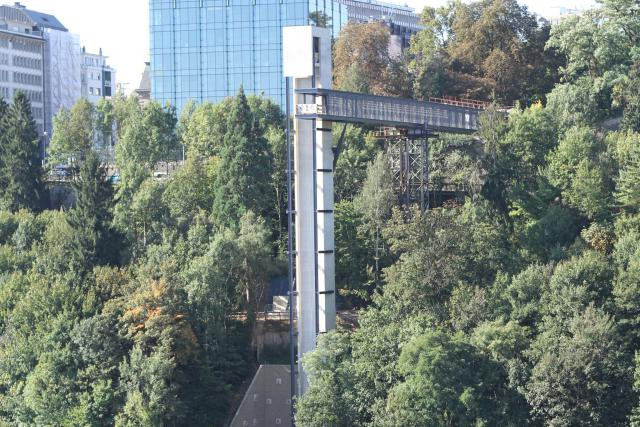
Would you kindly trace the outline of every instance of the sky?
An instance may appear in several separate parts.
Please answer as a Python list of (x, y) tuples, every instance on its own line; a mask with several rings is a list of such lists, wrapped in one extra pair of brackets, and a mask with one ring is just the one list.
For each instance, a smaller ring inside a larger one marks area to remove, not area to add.
[[(55, 15), (72, 33), (79, 35), (81, 45), (86, 47), (87, 51), (97, 53), (99, 48), (103, 48), (103, 53), (109, 57), (108, 63), (116, 69), (116, 83), (124, 83), (126, 93), (137, 88), (144, 68), (144, 63), (149, 58), (149, 27), (148, 0), (20, 0), (28, 8)], [(555, 15), (553, 7), (561, 6), (582, 9), (595, 5), (595, 0), (520, 0), (532, 11), (541, 15)], [(407, 4), (420, 12), (424, 6), (440, 6), (445, 4), (448, 0), (385, 0), (390, 3)], [(12, 4), (14, 0), (0, 0), (2, 4)]]

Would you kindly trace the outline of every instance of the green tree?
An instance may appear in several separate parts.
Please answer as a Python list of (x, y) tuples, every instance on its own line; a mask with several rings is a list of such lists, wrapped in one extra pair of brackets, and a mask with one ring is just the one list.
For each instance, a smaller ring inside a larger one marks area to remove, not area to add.
[(48, 153), (49, 157), (49, 162), (53, 164), (65, 163), (69, 162), (74, 163), (82, 161), (87, 154), (93, 149), (96, 142), (96, 133), (94, 128), (96, 115), (95, 108), (87, 99), (83, 98), (75, 103), (71, 110), (61, 109), (55, 117), (54, 120), (52, 136)]
[(515, 220), (523, 222), (530, 216), (537, 217), (548, 206), (548, 202), (555, 198), (555, 194), (549, 195), (544, 181), (540, 179), (539, 169), (545, 165), (547, 154), (557, 145), (557, 128), (553, 115), (540, 104), (536, 104), (520, 112), (512, 113), (507, 120), (493, 108), (487, 111), (482, 117), (480, 135), (484, 142), (483, 168), (487, 171), (482, 194), (493, 203), (495, 207), (504, 212), (509, 212), (509, 216)]
[(153, 203), (168, 207), (171, 220), (182, 233), (186, 232), (200, 209), (210, 213), (213, 203), (213, 198), (215, 174), (217, 170), (217, 159), (204, 160), (196, 156), (190, 156), (182, 167), (178, 168), (169, 178), (161, 197), (161, 203), (154, 199)]
[(448, 12), (452, 11), (452, 6), (437, 9), (426, 6), (421, 13), (421, 20), (425, 28), (412, 37), (408, 53), (410, 59), (408, 69), (414, 79), (413, 90), (417, 97), (427, 99), (432, 96), (442, 96), (445, 92), (449, 76), (446, 69), (446, 54), (444, 50), (446, 34), (450, 32), (450, 23), (447, 18)]
[(331, 18), (322, 11), (314, 11), (309, 14), (309, 21), (314, 25), (318, 27), (326, 28), (331, 26)]
[[(529, 102), (543, 96), (550, 88), (550, 84), (556, 80), (553, 53), (544, 51), (544, 46), (548, 38), (549, 28), (539, 24), (535, 16), (514, 0), (485, 0), (468, 3), (454, 3), (451, 9), (440, 9), (444, 16), (433, 19), (448, 33), (446, 46), (447, 70), (451, 76), (449, 80), (454, 86), (455, 94), (459, 95), (484, 98), (495, 97), (500, 101), (511, 105), (517, 100)], [(443, 30), (439, 28), (438, 33), (442, 34)]]
[(135, 241), (135, 223), (131, 208), (135, 195), (144, 181), (151, 176), (153, 169), (160, 160), (173, 160), (175, 152), (178, 146), (175, 126), (177, 121), (174, 108), (168, 107), (164, 108), (155, 102), (151, 102), (142, 109), (138, 106), (128, 105), (130, 101), (124, 100), (116, 104), (116, 117), (122, 113), (124, 118), (119, 118), (119, 129), (121, 135), (115, 149), (115, 160), (120, 178), (117, 187), (117, 198), (118, 202), (115, 207), (114, 220), (117, 227)]
[(549, 156), (548, 174), (550, 182), (561, 190), (563, 196), (569, 204), (578, 209), (589, 219), (602, 219), (607, 215), (609, 207), (612, 203), (611, 196), (613, 184), (610, 179), (611, 171), (611, 162), (607, 155), (605, 146), (603, 142), (594, 131), (586, 127), (575, 127), (568, 130), (556, 148)]
[(336, 287), (346, 305), (356, 305), (371, 298), (374, 282), (372, 278), (372, 259), (371, 255), (374, 251), (370, 237), (370, 230), (365, 225), (362, 216), (354, 206), (354, 202), (345, 200), (334, 204), (335, 218), (336, 282)]
[(388, 94), (386, 83), (390, 65), (392, 61), (389, 55), (389, 44), (390, 34), (388, 29), (382, 23), (350, 23), (343, 27), (334, 46), (334, 82), (336, 87), (343, 90), (360, 91), (375, 94)]
[(3, 207), (13, 211), (23, 208), (37, 210), (44, 205), (44, 188), (41, 181), (42, 173), (38, 150), (39, 140), (36, 125), (31, 113), (31, 106), (24, 92), (17, 91), (12, 104), (5, 112), (0, 123), (0, 154), (2, 159), (0, 163), (0, 200)]
[(572, 318), (582, 312), (590, 305), (608, 310), (612, 308), (611, 300), (614, 274), (614, 269), (606, 255), (595, 251), (586, 251), (582, 254), (568, 259), (558, 264), (544, 290), (541, 300), (541, 311), (545, 321), (540, 325), (544, 328), (550, 328), (556, 330), (565, 330)]
[(97, 145), (102, 158), (105, 158), (108, 162), (113, 162), (114, 158), (114, 154), (113, 150), (117, 140), (117, 136), (115, 131), (116, 126), (115, 107), (113, 103), (110, 99), (103, 98), (98, 101), (95, 107), (95, 130), (97, 135), (98, 141)]
[(232, 100), (230, 97), (217, 104), (205, 103), (198, 106), (193, 105), (193, 111), (188, 116), (189, 110), (183, 110), (180, 120), (180, 135), (182, 142), (189, 156), (193, 155), (205, 158), (213, 156), (220, 156), (223, 145), (223, 141), (226, 130), (228, 112), (230, 108)]
[(636, 144), (632, 144), (627, 151), (620, 169), (616, 185), (615, 199), (620, 206), (632, 212), (636, 212), (640, 206), (640, 146)]
[(302, 426), (315, 426), (320, 427), (328, 424), (334, 426), (343, 426), (356, 425), (357, 415), (351, 413), (350, 394), (354, 392), (351, 383), (353, 372), (350, 360), (350, 338), (348, 334), (335, 331), (331, 331), (319, 337), (317, 350), (304, 356), (303, 363), (310, 385), (309, 389), (296, 403), (296, 424)]
[(2, 123), (2, 119), (3, 117), (6, 113), (9, 107), (9, 106), (7, 103), (4, 99), (5, 98), (0, 98), (0, 123)]
[[(636, 352), (635, 359), (635, 363), (634, 378), (633, 389), (637, 395), (640, 391), (640, 356)], [(630, 418), (630, 425), (633, 427), (637, 427), (640, 423), (640, 408), (637, 404), (633, 409)]]
[[(346, 125), (342, 148), (336, 152), (337, 158), (335, 172), (335, 197), (337, 201), (346, 200), (353, 200), (360, 192), (366, 178), (368, 165), (372, 162), (381, 148), (380, 143), (369, 133), (366, 130), (356, 126)], [(334, 141), (336, 144), (342, 134), (342, 129), (339, 133), (334, 131)]]
[(512, 278), (512, 279), (506, 290), (505, 295), (510, 306), (510, 318), (525, 326), (532, 327), (537, 327), (541, 319), (541, 313), (540, 300), (545, 288), (545, 284), (549, 281), (552, 272), (549, 267), (533, 264)]
[(73, 263), (72, 267), (78, 272), (88, 272), (94, 264), (114, 263), (118, 258), (118, 240), (117, 235), (111, 228), (112, 219), (113, 191), (104, 169), (95, 153), (90, 151), (85, 158), (78, 175), (78, 180), (75, 185), (76, 197), (76, 204), (69, 214), (69, 223), (74, 231), (72, 245)]
[(365, 221), (363, 225), (373, 236), (374, 250), (373, 257), (374, 275), (375, 284), (379, 284), (381, 269), (380, 260), (386, 251), (383, 245), (382, 234), (382, 230), (387, 221), (391, 217), (392, 209), (398, 202), (398, 198), (393, 188), (393, 178), (389, 159), (383, 153), (379, 153), (369, 167), (367, 171), (367, 176), (360, 194), (355, 200), (355, 205)]
[[(620, 103), (619, 94), (624, 90), (633, 61), (632, 52), (636, 51), (633, 40), (625, 32), (622, 21), (615, 16), (618, 12), (613, 13), (609, 6), (615, 4), (618, 11), (623, 2), (611, 0), (606, 7), (589, 10), (579, 16), (571, 17), (553, 27), (547, 47), (555, 50), (564, 57), (564, 66), (559, 69), (566, 83), (554, 90), (553, 98), (554, 107), (564, 104), (560, 112), (564, 115), (573, 116), (591, 124), (593, 120), (608, 116), (612, 110), (618, 109)], [(568, 126), (580, 124), (574, 120)]]
[(140, 346), (136, 346), (132, 349), (129, 360), (125, 362), (120, 366), (122, 386), (126, 393), (124, 408), (115, 418), (115, 425), (124, 427), (143, 426), (156, 426), (176, 417), (176, 405), (178, 401), (175, 387), (171, 381), (175, 368), (175, 361), (171, 358), (170, 351), (166, 344), (161, 346), (149, 355), (145, 354)]
[(139, 247), (137, 251), (143, 251), (150, 244), (159, 241), (163, 230), (168, 222), (167, 213), (167, 207), (163, 202), (163, 193), (166, 187), (165, 182), (158, 182), (153, 178), (147, 178), (140, 186), (134, 195), (130, 207), (129, 217), (131, 220), (131, 227), (129, 231), (133, 232), (135, 244)]
[(531, 378), (526, 388), (526, 397), (532, 409), (532, 415), (541, 422), (552, 425), (624, 425), (632, 403), (631, 382), (632, 371), (629, 360), (623, 350), (615, 323), (611, 317), (599, 309), (588, 306), (584, 311), (577, 313), (571, 320), (565, 332), (559, 336), (542, 336), (536, 345), (540, 354), (533, 369)]
[(518, 396), (516, 392), (508, 388), (506, 374), (497, 363), (489, 359), (468, 343), (460, 335), (450, 336), (442, 332), (431, 332), (416, 338), (403, 348), (398, 364), (399, 369), (405, 379), (395, 385), (390, 391), (384, 411), (375, 421), (376, 425), (386, 426), (401, 425), (409, 426), (430, 425), (497, 425), (522, 425), (525, 413), (519, 412), (516, 403)]
[(272, 188), (270, 182), (272, 164), (267, 143), (263, 137), (256, 133), (254, 118), (241, 87), (229, 113), (225, 137), (218, 172), (215, 179), (215, 192), (213, 212), (219, 224), (237, 227), (240, 219), (245, 212), (251, 211), (268, 217), (273, 205), (271, 201)]
[(612, 255), (617, 271), (613, 288), (613, 292), (616, 309), (616, 316), (619, 320), (621, 331), (631, 351), (637, 351), (640, 347), (640, 335), (639, 331), (640, 319), (640, 280), (640, 246), (640, 232), (633, 230), (623, 234), (618, 238)]

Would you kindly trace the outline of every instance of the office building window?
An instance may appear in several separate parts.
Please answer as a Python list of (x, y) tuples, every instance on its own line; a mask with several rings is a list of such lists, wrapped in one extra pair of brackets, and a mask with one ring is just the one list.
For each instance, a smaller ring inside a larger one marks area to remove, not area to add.
[(41, 86), (42, 84), (42, 76), (25, 73), (17, 72), (13, 72), (13, 82), (24, 85)]
[(155, 99), (162, 102), (169, 101), (179, 109), (189, 98), (199, 102), (210, 101), (217, 102), (236, 93), (241, 84), (247, 93), (264, 94), (280, 105), (284, 104), (284, 79), (282, 75), (282, 27), (290, 25), (308, 25), (310, 11), (319, 10), (331, 17), (332, 29), (335, 36), (346, 21), (346, 7), (331, 0), (224, 0), (203, 0), (202, 4), (195, 2), (179, 1), (175, 4), (161, 0), (150, 0), (151, 18), (151, 76), (152, 94)]

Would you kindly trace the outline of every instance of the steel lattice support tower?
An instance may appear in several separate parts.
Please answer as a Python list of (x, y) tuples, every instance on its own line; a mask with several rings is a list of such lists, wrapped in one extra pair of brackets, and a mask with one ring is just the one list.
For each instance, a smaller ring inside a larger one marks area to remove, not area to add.
[(394, 188), (400, 198), (401, 202), (407, 210), (411, 204), (418, 204), (423, 212), (429, 208), (428, 165), (428, 134), (401, 134), (395, 132), (388, 137), (383, 133), (379, 135), (385, 139), (389, 156), (390, 165), (394, 181)]

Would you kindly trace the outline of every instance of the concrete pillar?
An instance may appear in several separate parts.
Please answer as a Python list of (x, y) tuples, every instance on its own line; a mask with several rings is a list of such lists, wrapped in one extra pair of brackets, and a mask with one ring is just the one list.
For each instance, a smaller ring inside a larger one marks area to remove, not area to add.
[[(313, 138), (314, 134), (313, 121), (295, 119), (294, 124), (294, 157), (295, 179), (294, 187), (295, 201), (295, 230), (297, 303), (298, 361), (302, 355), (314, 349), (316, 345), (316, 285), (315, 281), (316, 273), (314, 207), (314, 153)], [(307, 387), (307, 379), (299, 362), (299, 378), (298, 391), (303, 392)], [(294, 79), (294, 89), (300, 85), (310, 84), (301, 79)], [(303, 102), (302, 95), (294, 95), (294, 106)]]
[[(309, 383), (300, 362), (303, 355), (315, 348), (318, 334), (334, 329), (336, 322), (335, 299), (335, 285), (333, 160), (331, 123), (322, 120), (300, 119), (294, 112), (295, 218), (297, 312), (299, 377), (298, 388), (300, 394), (304, 393)], [(283, 34), (284, 68), (285, 76), (293, 77), (293, 89), (331, 88), (332, 73), (331, 68), (331, 33), (328, 29), (308, 26), (298, 27), (285, 27)], [(308, 95), (295, 94), (293, 103), (294, 111), (298, 111), (298, 106), (316, 104), (316, 108), (322, 108), (322, 98)]]

